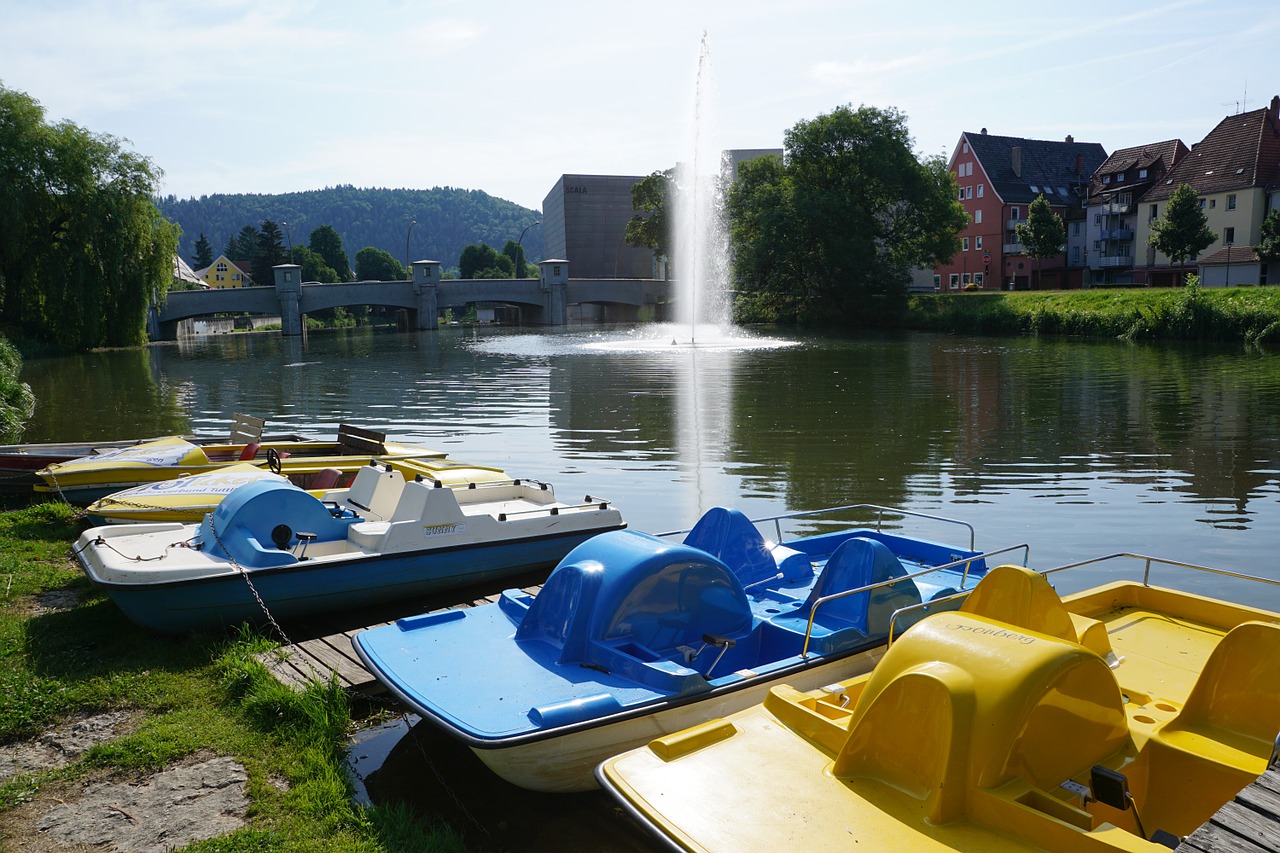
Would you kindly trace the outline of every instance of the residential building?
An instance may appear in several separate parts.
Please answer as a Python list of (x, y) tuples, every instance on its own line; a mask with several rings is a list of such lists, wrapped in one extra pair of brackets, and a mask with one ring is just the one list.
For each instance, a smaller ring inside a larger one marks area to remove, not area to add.
[[(1267, 107), (1226, 117), (1173, 168), (1140, 198), (1135, 233), (1136, 245), (1144, 248), (1144, 259), (1133, 275), (1135, 283), (1169, 287), (1181, 283), (1186, 273), (1196, 271), (1196, 258), (1177, 266), (1149, 245), (1151, 222), (1160, 217), (1175, 189), (1185, 183), (1195, 189), (1215, 239), (1199, 256), (1223, 264), (1224, 272), (1227, 245), (1242, 257), (1252, 256), (1263, 218), (1276, 205), (1280, 187), (1280, 96), (1275, 96)], [(1265, 277), (1265, 271), (1255, 260), (1257, 272), (1252, 277)], [(1257, 281), (1245, 282), (1242, 269), (1240, 283), (1262, 283)]]
[(990, 135), (984, 127), (979, 133), (963, 132), (948, 165), (959, 186), (959, 198), (969, 216), (969, 225), (960, 233), (961, 249), (951, 263), (935, 269), (940, 290), (981, 289), (1013, 289), (1079, 287), (1083, 263), (1070, 269), (1066, 253), (1042, 260), (1039, 265), (1025, 254), (1015, 234), (1016, 225), (1027, 218), (1030, 203), (1042, 194), (1056, 213), (1068, 221), (1068, 242), (1073, 235), (1068, 211), (1078, 211), (1086, 195), (1088, 179), (1108, 156), (1100, 144), (1077, 142), (1070, 135), (1062, 142)]
[(221, 289), (251, 286), (250, 263), (244, 260), (234, 261), (221, 254), (209, 267), (196, 271), (196, 275), (210, 288)]
[(1087, 270), (1085, 286), (1133, 285), (1134, 268), (1145, 254), (1145, 244), (1137, 244), (1135, 224), (1138, 213), (1138, 199), (1163, 179), (1190, 152), (1181, 140), (1176, 139), (1121, 149), (1111, 154), (1091, 177), (1085, 211), (1082, 245), (1069, 244), (1069, 261), (1084, 260)]

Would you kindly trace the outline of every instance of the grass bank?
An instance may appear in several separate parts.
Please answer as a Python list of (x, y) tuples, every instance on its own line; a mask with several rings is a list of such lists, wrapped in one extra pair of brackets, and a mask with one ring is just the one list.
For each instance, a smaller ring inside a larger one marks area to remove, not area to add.
[(72, 509), (57, 503), (0, 513), (0, 746), (29, 739), (70, 718), (112, 711), (130, 711), (138, 721), (127, 735), (94, 746), (67, 766), (12, 776), (0, 782), (0, 847), (24, 848), (23, 838), (13, 836), (16, 812), (28, 803), (71, 798), (89, 780), (134, 779), (203, 752), (232, 757), (246, 767), (249, 805), (246, 827), (231, 834), (192, 845), (189, 849), (225, 853), (307, 850), (361, 851), (462, 850), (461, 837), (399, 808), (367, 809), (355, 805), (344, 767), (344, 747), (352, 725), (348, 700), (335, 684), (313, 683), (301, 694), (279, 685), (253, 656), (275, 644), (251, 631), (232, 636), (159, 637), (136, 627), (106, 598), (91, 587), (70, 558), (70, 546), (82, 525)]
[(1280, 343), (1280, 287), (1211, 288), (1189, 286), (1185, 288), (943, 294), (915, 294), (910, 297), (905, 324), (908, 328), (962, 334), (1007, 335), (1066, 335), (1083, 337), (1257, 343)]

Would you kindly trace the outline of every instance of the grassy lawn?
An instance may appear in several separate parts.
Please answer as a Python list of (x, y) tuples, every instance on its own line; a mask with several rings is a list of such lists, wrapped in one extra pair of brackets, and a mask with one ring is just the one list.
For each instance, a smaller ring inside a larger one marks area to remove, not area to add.
[[(69, 554), (82, 525), (72, 508), (52, 503), (0, 514), (0, 745), (26, 740), (76, 715), (128, 709), (139, 721), (130, 735), (94, 747), (66, 767), (12, 777), (0, 784), (0, 847), (14, 809), (30, 801), (59, 796), (69, 800), (88, 779), (135, 778), (201, 752), (231, 757), (246, 766), (250, 805), (245, 829), (189, 847), (194, 851), (336, 850), (341, 851), (462, 850), (460, 836), (397, 807), (365, 809), (354, 804), (344, 768), (344, 748), (352, 726), (349, 700), (336, 685), (314, 683), (301, 694), (279, 685), (253, 657), (276, 644), (250, 630), (234, 635), (157, 636), (135, 626), (87, 582)], [(23, 839), (10, 838), (19, 850)]]

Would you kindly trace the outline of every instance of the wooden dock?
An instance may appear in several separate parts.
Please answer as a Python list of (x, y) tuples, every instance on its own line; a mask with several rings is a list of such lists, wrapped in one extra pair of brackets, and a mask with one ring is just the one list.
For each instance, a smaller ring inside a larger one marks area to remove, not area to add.
[(1239, 793), (1233, 801), (1227, 803), (1206, 823), (1185, 839), (1177, 849), (1189, 853), (1260, 853), (1280, 851), (1280, 769), (1273, 767)]
[(327, 681), (333, 674), (341, 687), (354, 693), (372, 695), (385, 692), (385, 688), (363, 667), (352, 645), (352, 638), (360, 631), (392, 623), (397, 618), (424, 613), (467, 608), (497, 601), (503, 589), (518, 588), (535, 595), (541, 587), (540, 583), (528, 584), (532, 580), (541, 581), (546, 575), (545, 570), (538, 574), (510, 578), (497, 588), (471, 588), (440, 594), (408, 604), (402, 603), (392, 611), (367, 611), (361, 614), (344, 614), (328, 619), (286, 624), (282, 626), (294, 643), (255, 656), (282, 684), (301, 690), (309, 679)]

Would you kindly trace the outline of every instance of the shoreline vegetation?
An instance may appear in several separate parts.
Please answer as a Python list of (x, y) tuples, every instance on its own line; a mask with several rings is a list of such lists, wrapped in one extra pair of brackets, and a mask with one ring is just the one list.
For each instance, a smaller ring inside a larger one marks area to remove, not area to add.
[[(351, 702), (336, 683), (313, 682), (301, 693), (280, 685), (254, 656), (279, 645), (257, 630), (174, 637), (153, 635), (130, 623), (106, 596), (93, 588), (70, 557), (70, 547), (84, 525), (80, 515), (66, 504), (48, 503), (0, 513), (0, 848), (60, 849), (48, 826), (50, 815), (65, 813), (99, 786), (128, 783), (128, 792), (143, 790), (160, 772), (220, 761), (236, 766), (246, 799), (242, 827), (216, 837), (190, 836), (194, 843), (167, 834), (181, 821), (162, 809), (149, 831), (161, 833), (157, 844), (224, 853), (301, 850), (369, 851), (461, 851), (462, 836), (428, 816), (397, 805), (365, 807), (355, 803), (344, 752), (354, 728)], [(82, 750), (62, 752), (57, 762), (22, 764), (21, 750), (49, 750), (50, 733), (105, 717), (128, 718), (110, 736)], [(137, 808), (132, 811), (109, 837), (126, 830), (134, 841), (147, 823)]]
[(1013, 336), (1057, 335), (1101, 339), (1269, 344), (1280, 343), (1280, 288), (1265, 287), (1202, 288), (1193, 277), (1186, 287), (1059, 291), (979, 292), (952, 294), (911, 294), (903, 324), (907, 329), (958, 334)]

